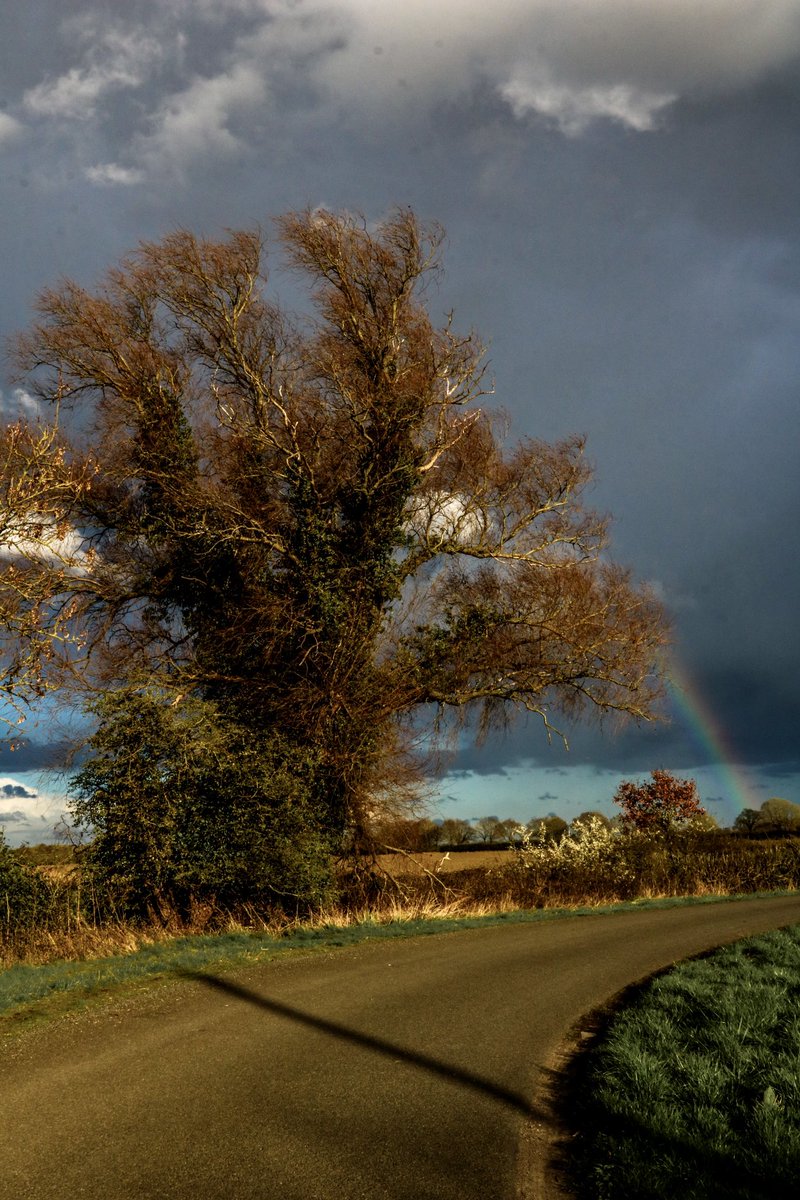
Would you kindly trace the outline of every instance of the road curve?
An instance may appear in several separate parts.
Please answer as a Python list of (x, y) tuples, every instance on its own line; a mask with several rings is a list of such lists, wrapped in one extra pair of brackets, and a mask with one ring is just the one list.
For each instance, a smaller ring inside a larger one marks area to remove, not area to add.
[(563, 1034), (580, 1016), (645, 974), (717, 944), (800, 920), (799, 897), (558, 919), (393, 941), (376, 941), (322, 954), (293, 956), (228, 976), (199, 979), (137, 995), (8, 1040), (0, 1052), (0, 1200), (382, 1200), (508, 1200), (544, 1196), (546, 1188), (523, 1150), (547, 1132), (543, 1082)]

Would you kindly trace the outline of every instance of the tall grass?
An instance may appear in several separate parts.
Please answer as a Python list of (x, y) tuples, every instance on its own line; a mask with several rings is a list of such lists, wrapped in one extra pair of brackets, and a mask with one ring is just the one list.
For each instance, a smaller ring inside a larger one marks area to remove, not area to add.
[(221, 936), (256, 933), (283, 939), (300, 931), (356, 928), (369, 923), (380, 927), (397, 923), (484, 917), (514, 907), (503, 900), (480, 900), (448, 889), (447, 894), (418, 887), (399, 891), (387, 888), (376, 895), (369, 904), (350, 901), (297, 917), (283, 909), (243, 906), (235, 911), (219, 908), (209, 902), (194, 905), (188, 917), (164, 909), (161, 920), (154, 916), (148, 921), (132, 921), (109, 912), (107, 902), (96, 895), (90, 881), (76, 873), (66, 878), (45, 880), (44, 899), (21, 915), (4, 921), (0, 910), (0, 969), (19, 964), (40, 964), (58, 960), (76, 961), (128, 954), (181, 938), (212, 935)]

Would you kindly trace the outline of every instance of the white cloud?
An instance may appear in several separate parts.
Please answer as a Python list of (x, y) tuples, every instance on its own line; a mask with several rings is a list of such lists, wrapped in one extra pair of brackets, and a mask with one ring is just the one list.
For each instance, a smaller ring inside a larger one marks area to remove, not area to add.
[(137, 87), (143, 83), (153, 66), (161, 57), (161, 49), (157, 40), (129, 32), (109, 31), (89, 47), (83, 65), (72, 67), (56, 79), (44, 81), (25, 92), (23, 103), (33, 115), (82, 120), (94, 115), (96, 105), (103, 95), (111, 91)]
[(227, 154), (241, 149), (243, 143), (230, 127), (231, 121), (238, 116), (247, 114), (265, 101), (265, 80), (250, 64), (239, 62), (228, 71), (209, 78), (196, 78), (186, 89), (168, 98), (154, 116), (152, 132), (138, 139), (133, 148), (144, 162), (162, 167), (172, 164), (180, 165), (209, 153)]
[[(80, 13), (62, 23), (62, 32), (71, 44), (62, 74), (41, 81), (24, 95), (23, 110), (34, 116), (80, 121), (114, 119), (115, 161), (106, 161), (99, 149), (84, 160), (84, 175), (96, 185), (126, 187), (146, 177), (237, 154), (264, 137), (272, 118), (282, 123), (273, 130), (278, 138), (291, 137), (297, 122), (320, 120), (389, 132), (394, 123), (407, 123), (478, 93), (492, 92), (517, 121), (541, 120), (574, 137), (599, 121), (612, 121), (642, 135), (660, 126), (673, 100), (687, 95), (720, 93), (746, 85), (800, 56), (800, 0), (541, 0), (384, 0), (151, 0), (144, 19), (109, 13), (94, 0), (87, 0)], [(18, 134), (23, 126), (12, 116), (0, 114), (0, 143)], [(122, 102), (104, 107), (103, 100), (117, 92)]]
[(465, 497), (444, 492), (430, 492), (417, 498), (407, 515), (407, 526), (423, 542), (431, 546), (454, 543), (468, 545), (480, 542), (487, 530), (488, 520), (485, 514)]
[[(52, 842), (54, 838), (54, 828), (68, 809), (68, 799), (63, 790), (63, 781), (55, 774), (38, 772), (22, 772), (13, 777), (8, 776), (0, 777), (0, 828), (4, 828), (7, 845), (18, 846), (25, 843)], [(16, 807), (21, 799), (24, 808)]]
[(115, 163), (104, 163), (88, 167), (85, 171), (85, 176), (90, 182), (100, 185), (123, 186), (131, 186), (142, 182), (144, 178), (144, 172), (137, 168), (125, 167)]
[(0, 144), (9, 143), (17, 138), (23, 132), (23, 127), (21, 123), (6, 113), (0, 112)]
[[(800, 53), (800, 1), (791, 0), (665, 0), (496, 0), (490, 5), (474, 0), (404, 0), (403, 5), (364, 0), (340, 0), (335, 5), (318, 0), (299, 6), (286, 1), (270, 5), (271, 20), (264, 28), (264, 49), (274, 45), (307, 47), (314, 32), (319, 40), (320, 56), (312, 68), (318, 82), (333, 96), (352, 101), (367, 114), (383, 113), (397, 104), (399, 84), (405, 84), (402, 106), (464, 94), (479, 78), (493, 86), (519, 119), (534, 113), (556, 123), (566, 133), (578, 133), (594, 120), (610, 119), (638, 131), (650, 130), (672, 98), (696, 91), (712, 92), (748, 84), (765, 72), (788, 63)], [(339, 45), (331, 44), (332, 33), (339, 33)], [(332, 48), (322, 54), (326, 38)]]
[(6, 419), (17, 420), (21, 419), (32, 420), (38, 418), (41, 414), (42, 410), (40, 402), (23, 388), (15, 388), (8, 397), (0, 388), (0, 415)]
[(223, 22), (236, 15), (254, 16), (271, 14), (276, 7), (281, 7), (281, 0), (160, 0), (160, 8), (169, 10), (178, 17), (189, 16), (215, 24)]
[(23, 518), (12, 518), (3, 522), (1, 513), (2, 537), (0, 544), (0, 559), (22, 559), (63, 570), (73, 575), (85, 575), (89, 573), (92, 563), (92, 555), (84, 549), (84, 540), (74, 528), (62, 528), (51, 516), (32, 514)]
[(544, 79), (535, 82), (513, 79), (500, 87), (500, 94), (509, 104), (516, 117), (521, 118), (533, 113), (552, 120), (566, 135), (580, 135), (593, 121), (604, 118), (616, 121), (638, 132), (650, 131), (656, 127), (658, 114), (678, 97), (675, 93), (661, 94), (647, 92), (627, 84), (579, 88), (554, 84)]
[(698, 609), (698, 601), (694, 596), (684, 593), (674, 592), (666, 586), (662, 580), (654, 578), (646, 581), (648, 586), (655, 597), (660, 602), (671, 612), (694, 610)]

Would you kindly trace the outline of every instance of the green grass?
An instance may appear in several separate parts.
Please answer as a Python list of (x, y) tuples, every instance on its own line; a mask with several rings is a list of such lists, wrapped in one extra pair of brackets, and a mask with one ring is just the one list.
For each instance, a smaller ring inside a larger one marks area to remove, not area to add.
[(795, 1195), (800, 1177), (800, 925), (743, 941), (677, 967), (652, 981), (612, 1021), (581, 1069), (580, 1105), (575, 1115), (581, 1134), (571, 1156), (578, 1194), (592, 1200), (675, 1200), (755, 1200)]
[[(352, 945), (366, 940), (428, 935), (491, 924), (545, 919), (565, 914), (563, 910), (540, 910), (535, 912), (506, 913), (483, 917), (372, 922), (368, 920), (348, 925), (335, 924), (293, 928), (281, 936), (257, 931), (181, 937), (149, 944), (133, 952), (80, 961), (56, 961), (37, 965), (17, 964), (0, 971), (0, 1025), (18, 1024), (21, 1018), (43, 1016), (81, 1006), (86, 1002), (143, 982), (179, 978), (190, 972), (229, 968), (268, 960), (287, 951), (312, 951)], [(575, 910), (575, 916), (599, 910)]]
[(244, 931), (210, 935), (185, 936), (151, 942), (133, 952), (79, 960), (60, 960), (34, 965), (19, 963), (0, 970), (0, 1029), (10, 1030), (35, 1020), (75, 1009), (131, 987), (178, 978), (189, 972), (224, 969), (267, 960), (288, 951), (311, 951), (351, 945), (367, 940), (428, 935), (497, 924), (517, 923), (645, 909), (667, 908), (682, 904), (731, 902), (738, 898), (705, 896), (697, 898), (672, 898), (577, 908), (522, 910), (487, 914), (482, 916), (416, 919), (375, 920), (290, 927), (282, 934)]

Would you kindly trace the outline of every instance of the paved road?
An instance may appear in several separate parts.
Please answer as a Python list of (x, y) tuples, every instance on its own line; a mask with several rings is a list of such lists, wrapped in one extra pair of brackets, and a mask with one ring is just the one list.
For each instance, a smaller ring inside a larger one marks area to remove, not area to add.
[(591, 917), (483, 929), (394, 942), (374, 942), (339, 951), (283, 959), (230, 976), (157, 989), (9, 1040), (0, 1053), (0, 1200), (421, 1200), (509, 1200), (546, 1194), (527, 1154), (547, 1125), (540, 1088), (562, 1035), (580, 1016), (637, 978), (705, 947), (800, 920), (800, 897)]

